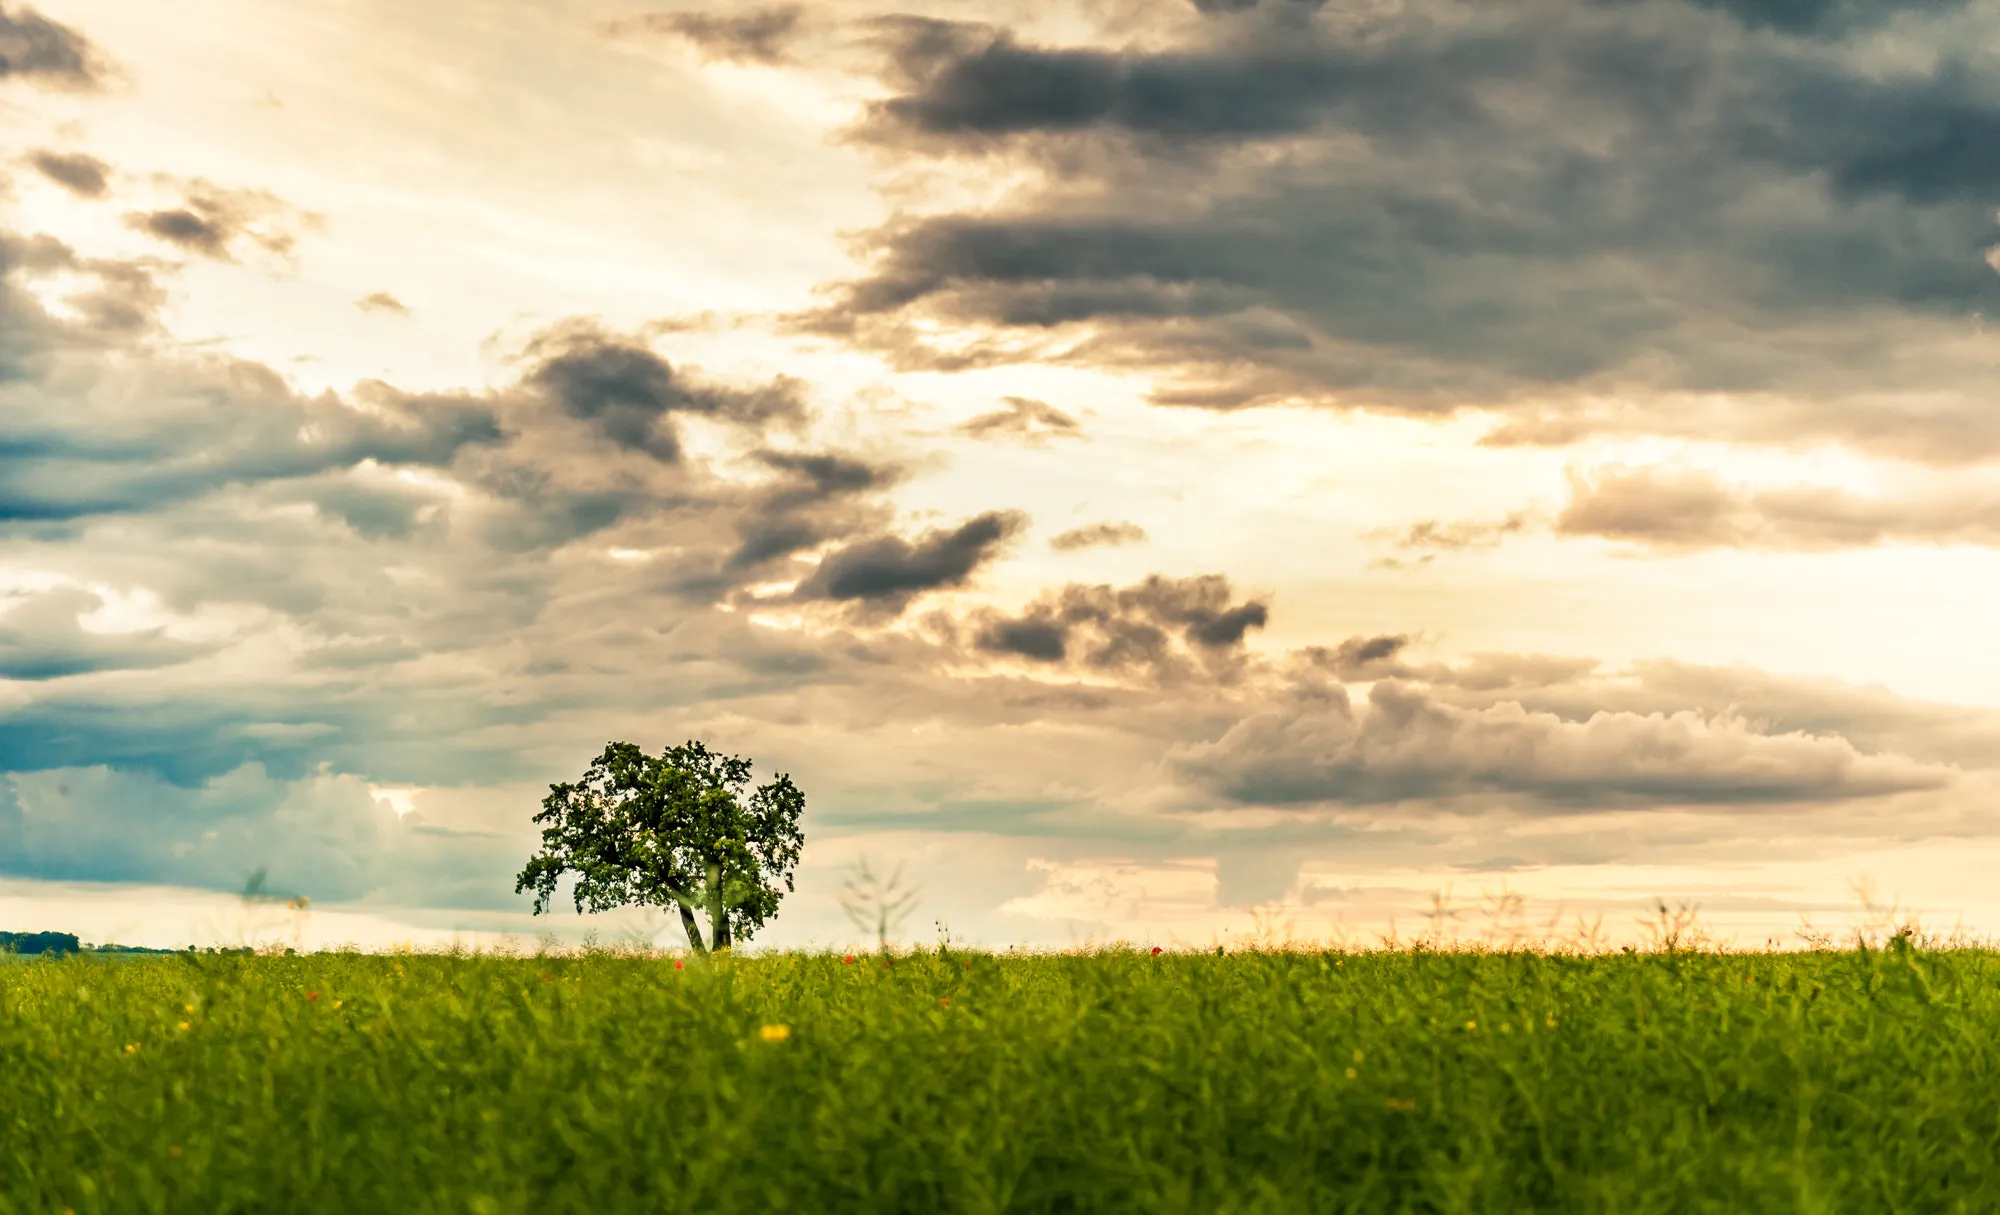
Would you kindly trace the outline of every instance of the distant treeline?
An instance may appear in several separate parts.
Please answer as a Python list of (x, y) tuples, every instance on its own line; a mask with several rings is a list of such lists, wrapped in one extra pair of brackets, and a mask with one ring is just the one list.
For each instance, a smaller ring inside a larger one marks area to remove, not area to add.
[(20, 933), (0, 932), (0, 951), (21, 954), (70, 953), (78, 952), (80, 948), (79, 938), (73, 934), (53, 932)]
[[(0, 932), (0, 954), (35, 955), (43, 954), (54, 955), (83, 953), (94, 954), (171, 954), (182, 951), (122, 945), (108, 943), (89, 946), (82, 945), (77, 935), (59, 932), (38, 932), (32, 933)], [(224, 952), (252, 952), (245, 950), (224, 950)]]

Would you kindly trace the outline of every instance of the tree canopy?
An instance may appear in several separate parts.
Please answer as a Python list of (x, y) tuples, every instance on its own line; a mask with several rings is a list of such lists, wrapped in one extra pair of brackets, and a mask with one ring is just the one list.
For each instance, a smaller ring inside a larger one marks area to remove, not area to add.
[[(574, 902), (579, 913), (635, 905), (677, 908), (692, 947), (702, 954), (748, 938), (776, 913), (781, 896), (794, 890), (793, 873), (802, 851), (804, 795), (785, 773), (749, 792), (752, 761), (713, 753), (698, 740), (649, 756), (631, 743), (611, 742), (577, 782), (553, 784), (533, 822), (543, 825), (542, 846), (519, 875), (516, 891), (535, 891), (534, 913), (545, 912), (564, 874), (575, 873)], [(704, 941), (698, 916), (708, 919), (708, 941)]]

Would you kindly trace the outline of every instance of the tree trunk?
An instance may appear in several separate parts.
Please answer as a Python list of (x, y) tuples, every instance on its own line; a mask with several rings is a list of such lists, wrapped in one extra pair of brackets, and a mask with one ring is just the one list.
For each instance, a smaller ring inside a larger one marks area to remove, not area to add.
[(698, 954), (704, 955), (709, 952), (702, 938), (697, 918), (687, 904), (676, 902), (686, 932), (694, 951)]
[(710, 941), (713, 949), (722, 950), (730, 947), (730, 935), (728, 921), (729, 908), (725, 902), (721, 869), (718, 864), (710, 863), (707, 868), (709, 908), (711, 921)]

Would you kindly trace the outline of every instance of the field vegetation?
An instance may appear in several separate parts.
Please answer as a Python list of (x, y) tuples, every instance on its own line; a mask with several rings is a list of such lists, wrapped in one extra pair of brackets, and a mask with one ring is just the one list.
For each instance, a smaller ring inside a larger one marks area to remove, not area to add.
[(2000, 1206), (2000, 954), (1897, 931), (1837, 948), (1743, 954), (1666, 940), (1645, 951), (1496, 947), (1105, 949), (1040, 955), (962, 951), (684, 956), (601, 950), (522, 954), (182, 954), (110, 964), (84, 956), (0, 966), (0, 1213), (359, 1211), (442, 1212), (1501, 1212), (1987, 1212)]

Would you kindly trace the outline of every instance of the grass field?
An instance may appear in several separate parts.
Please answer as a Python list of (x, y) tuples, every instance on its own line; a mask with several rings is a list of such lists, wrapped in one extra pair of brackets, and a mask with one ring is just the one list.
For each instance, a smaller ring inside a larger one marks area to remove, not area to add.
[(1666, 953), (1589, 956), (1462, 952), (1003, 955), (941, 952), (899, 956), (777, 955), (708, 963), (601, 953), (534, 957), (338, 954), (39, 961), (0, 969), (0, 1212), (734, 1212), (1263, 1211), (1924, 1212), (2000, 1210), (2000, 953), (1906, 948), (1777, 954)]

